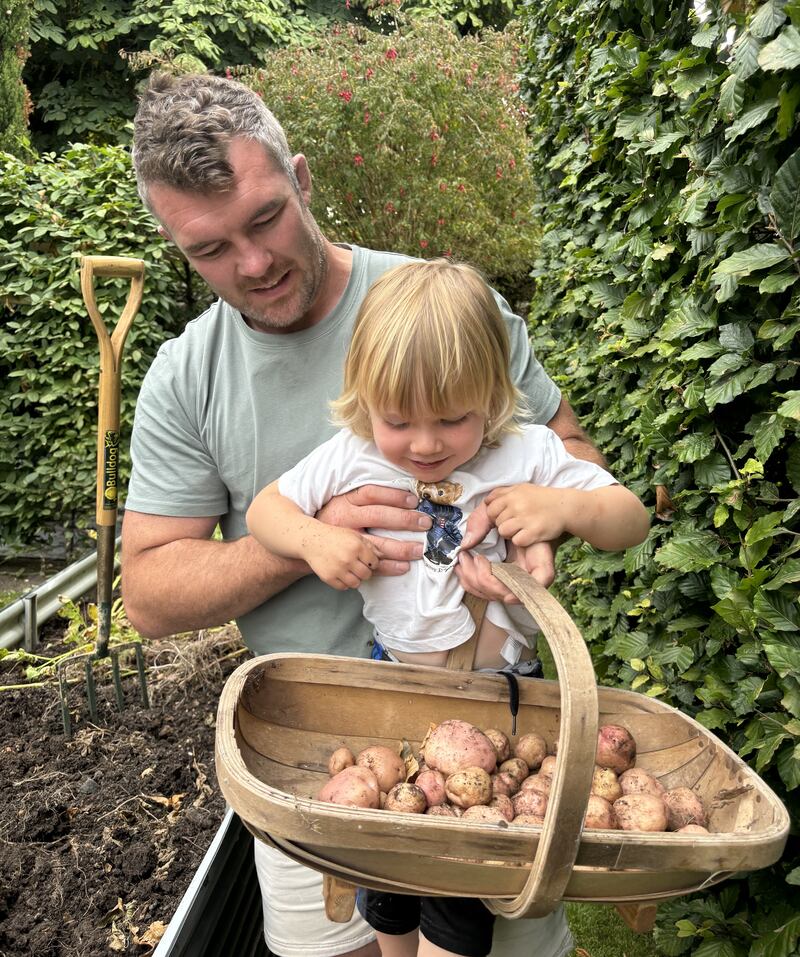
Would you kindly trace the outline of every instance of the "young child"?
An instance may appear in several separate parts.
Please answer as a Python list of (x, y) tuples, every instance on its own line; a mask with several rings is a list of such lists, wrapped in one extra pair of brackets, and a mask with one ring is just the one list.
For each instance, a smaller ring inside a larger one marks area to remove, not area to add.
[[(475, 629), (454, 570), (470, 513), (484, 507), (495, 525), (475, 550), (493, 562), (505, 559), (505, 538), (517, 545), (517, 561), (527, 568), (527, 547), (573, 534), (601, 549), (618, 550), (640, 543), (647, 535), (649, 520), (639, 499), (599, 466), (570, 457), (557, 435), (545, 426), (526, 424), (521, 397), (510, 378), (507, 334), (492, 292), (476, 271), (465, 265), (438, 260), (401, 264), (375, 282), (362, 303), (346, 360), (343, 393), (331, 406), (342, 430), (256, 496), (247, 514), (248, 529), (262, 545), (278, 555), (303, 559), (321, 579), (337, 589), (359, 588), (364, 599), (364, 615), (374, 626), (376, 640), (394, 660), (444, 666), (449, 650), (468, 640)], [(491, 950), (493, 916), (478, 900), (424, 899), (368, 891), (364, 917), (377, 931), (383, 957), (456, 954), (482, 956)], [(431, 515), (434, 524), (427, 533), (372, 531), (379, 535), (426, 537), (424, 557), (400, 577), (372, 576), (379, 558), (367, 537), (358, 531), (324, 524), (313, 516), (331, 498), (368, 483), (411, 490), (420, 500), (419, 509)], [(500, 668), (529, 654), (529, 637), (536, 628), (522, 606), (490, 601), (476, 645), (475, 667)]]

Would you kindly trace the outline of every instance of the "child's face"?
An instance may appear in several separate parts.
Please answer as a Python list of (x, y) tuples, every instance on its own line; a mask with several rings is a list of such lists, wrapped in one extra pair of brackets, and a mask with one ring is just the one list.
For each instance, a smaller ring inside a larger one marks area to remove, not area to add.
[(426, 482), (442, 481), (477, 453), (483, 441), (486, 417), (482, 412), (462, 408), (449, 410), (445, 415), (431, 415), (410, 419), (387, 412), (369, 410), (374, 442), (384, 458), (419, 480)]

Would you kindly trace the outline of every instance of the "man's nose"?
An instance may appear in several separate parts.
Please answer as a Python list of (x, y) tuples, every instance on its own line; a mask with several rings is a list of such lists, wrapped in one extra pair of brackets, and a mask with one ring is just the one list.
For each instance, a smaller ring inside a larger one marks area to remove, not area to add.
[(251, 278), (260, 278), (266, 275), (274, 259), (268, 250), (254, 242), (249, 242), (239, 249), (238, 271), (243, 276)]

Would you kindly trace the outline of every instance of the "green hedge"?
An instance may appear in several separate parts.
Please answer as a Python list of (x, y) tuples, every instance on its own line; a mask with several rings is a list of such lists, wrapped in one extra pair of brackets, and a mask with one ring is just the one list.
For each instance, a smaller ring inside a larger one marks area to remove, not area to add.
[(30, 7), (26, 0), (8, 0), (0, 21), (0, 151), (7, 151), (18, 155), (27, 149), (27, 113), (29, 102), (22, 78), (23, 66), (28, 56), (27, 44)]
[(534, 183), (527, 165), (526, 113), (518, 98), (519, 32), (511, 29), (462, 38), (440, 18), (403, 21), (388, 37), (358, 27), (336, 28), (307, 47), (275, 51), (261, 68), (242, 77), (259, 92), (284, 126), (292, 150), (308, 154), (314, 179), (313, 208), (324, 231), (333, 239), (424, 256), (449, 254), (474, 262), (496, 282), (507, 288), (526, 280), (537, 237), (527, 214)]
[[(800, 4), (772, 0), (741, 15), (725, 14), (711, 3), (702, 22), (691, 4), (660, 0), (554, 0), (525, 7), (528, 57), (524, 86), (532, 114), (531, 164), (541, 197), (535, 211), (543, 228), (531, 317), (536, 346), (614, 465), (654, 510), (654, 526), (646, 544), (621, 556), (596, 554), (584, 546), (568, 552), (558, 588), (590, 643), (600, 681), (655, 696), (690, 714), (733, 746), (783, 798), (796, 822), (800, 805), (800, 615), (798, 611), (800, 479), (800, 390), (797, 337), (800, 326), (800, 140), (796, 110), (800, 101)], [(663, 953), (719, 957), (784, 957), (798, 953), (800, 864), (796, 839), (791, 837), (784, 860), (773, 868), (661, 909), (656, 940)]]
[[(161, 340), (180, 331), (187, 318), (195, 315), (206, 292), (193, 284), (183, 262), (157, 234), (153, 220), (143, 210), (136, 193), (129, 156), (122, 148), (76, 146), (60, 157), (45, 156), (29, 165), (7, 154), (0, 155), (0, 431), (0, 523), (3, 546), (28, 548), (62, 529), (69, 543), (94, 523), (95, 455), (99, 358), (96, 337), (84, 307), (79, 286), (80, 255), (130, 255), (146, 260), (145, 300), (128, 336), (123, 363), (121, 480), (123, 487), (129, 471), (127, 451), (132, 414), (141, 379)], [(128, 286), (119, 281), (97, 280), (98, 299), (111, 331), (124, 303)]]

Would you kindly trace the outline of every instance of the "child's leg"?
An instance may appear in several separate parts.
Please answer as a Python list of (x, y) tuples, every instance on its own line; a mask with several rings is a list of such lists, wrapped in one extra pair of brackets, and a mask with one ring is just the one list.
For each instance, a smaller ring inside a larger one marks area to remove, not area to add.
[(495, 918), (480, 900), (467, 898), (444, 898), (433, 897), (420, 899), (420, 924), (418, 957), (487, 957), (491, 950)]
[(508, 631), (493, 623), (485, 616), (482, 623), (475, 650), (474, 669), (489, 668), (501, 669), (508, 664), (500, 652), (509, 636)]
[(356, 900), (359, 912), (366, 922), (375, 930), (380, 948), (382, 957), (417, 957), (418, 931), (420, 917), (420, 897), (376, 891), (368, 889), (359, 889)]

